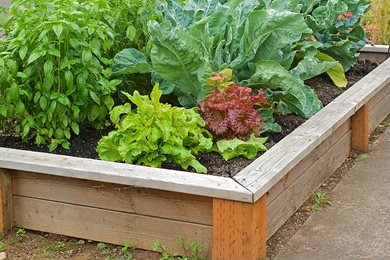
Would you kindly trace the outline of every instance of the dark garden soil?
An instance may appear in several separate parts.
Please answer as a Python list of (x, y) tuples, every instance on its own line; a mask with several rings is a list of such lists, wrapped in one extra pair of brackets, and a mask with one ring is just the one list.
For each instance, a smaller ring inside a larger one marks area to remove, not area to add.
[[(334, 86), (328, 76), (322, 75), (310, 80), (306, 81), (306, 84), (313, 88), (324, 105), (326, 105), (343, 92), (367, 74), (378, 65), (367, 60), (365, 61), (360, 61), (347, 73), (348, 83), (347, 88), (340, 89)], [(73, 138), (71, 142), (72, 150), (67, 150), (59, 148), (54, 152), (58, 154), (87, 158), (98, 159), (98, 155), (95, 149), (100, 138), (108, 133), (111, 129), (100, 130), (88, 129), (85, 131), (81, 131), (80, 135)], [(217, 154), (212, 153), (201, 155), (198, 158), (201, 163), (208, 168), (209, 174), (223, 176), (233, 176), (246, 166), (256, 159), (257, 157), (250, 160), (241, 157), (233, 159), (227, 162), (222, 157)], [(274, 120), (282, 126), (283, 132), (276, 134), (270, 134), (269, 138), (266, 145), (269, 149), (271, 147), (291, 132), (306, 120), (301, 117), (293, 115), (276, 115)], [(3, 132), (0, 132), (0, 146), (4, 147), (43, 152), (48, 152), (48, 148), (44, 146), (39, 147), (35, 145), (33, 140), (22, 142), (19, 137), (14, 135), (11, 131), (4, 130)], [(167, 165), (163, 168), (182, 170), (179, 167), (172, 165)]]

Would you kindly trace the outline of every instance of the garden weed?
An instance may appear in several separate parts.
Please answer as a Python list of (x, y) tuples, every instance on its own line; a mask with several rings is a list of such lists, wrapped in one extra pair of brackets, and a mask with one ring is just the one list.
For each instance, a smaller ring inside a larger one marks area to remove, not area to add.
[(157, 250), (161, 251), (162, 256), (161, 256), (160, 260), (171, 260), (175, 259), (180, 260), (199, 260), (208, 259), (208, 252), (206, 252), (203, 256), (201, 255), (203, 247), (202, 243), (198, 241), (195, 241), (191, 242), (189, 246), (185, 243), (184, 239), (181, 235), (177, 238), (177, 242), (179, 246), (182, 250), (181, 254), (175, 251), (171, 252), (169, 251), (167, 246), (163, 244), (158, 240), (154, 242), (152, 246), (152, 250), (158, 251)]
[(314, 200), (314, 204), (309, 208), (313, 211), (319, 211), (320, 209), (331, 205), (331, 203), (328, 197), (325, 192), (317, 191), (315, 193), (314, 191), (312, 196)]

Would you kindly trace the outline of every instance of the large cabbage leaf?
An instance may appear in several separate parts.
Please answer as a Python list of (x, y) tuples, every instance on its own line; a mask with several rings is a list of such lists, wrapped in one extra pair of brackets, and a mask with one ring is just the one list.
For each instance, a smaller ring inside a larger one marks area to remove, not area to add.
[(274, 99), (281, 101), (288, 105), (288, 108), (293, 112), (306, 118), (310, 117), (320, 110), (322, 108), (322, 104), (315, 94), (313, 90), (304, 85), (303, 80), (289, 72), (279, 64), (273, 61), (261, 61), (256, 64), (256, 71), (251, 78), (242, 82), (245, 85), (255, 87), (264, 87), (275, 91), (279, 94), (273, 96)]

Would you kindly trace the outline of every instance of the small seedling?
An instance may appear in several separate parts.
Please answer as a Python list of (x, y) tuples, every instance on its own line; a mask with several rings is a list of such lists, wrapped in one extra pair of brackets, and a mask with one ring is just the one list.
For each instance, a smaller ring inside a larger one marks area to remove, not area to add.
[(57, 253), (62, 251), (65, 247), (65, 243), (61, 241), (60, 241), (56, 243), (55, 244), (48, 247), (46, 251), (48, 253)]
[(16, 231), (16, 238), (15, 242), (21, 242), (26, 236), (27, 238), (27, 232), (24, 230), (26, 229), (20, 228)]
[(132, 250), (136, 249), (135, 248), (135, 244), (132, 242), (124, 242), (121, 249), (121, 255), (127, 260), (132, 260), (133, 258)]
[(367, 159), (368, 158), (368, 154), (366, 153), (362, 153), (364, 154), (359, 154), (356, 158), (357, 161), (363, 161)]
[(99, 250), (101, 254), (106, 255), (110, 254), (109, 247), (109, 245), (105, 243), (100, 242), (100, 244), (99, 242), (96, 246), (97, 250)]
[(170, 260), (180, 255), (176, 252), (169, 252), (169, 251), (166, 245), (162, 244), (161, 241), (157, 240), (152, 245), (152, 250), (156, 251), (160, 250), (161, 251), (161, 255), (160, 260)]
[[(152, 246), (152, 250), (156, 250), (154, 251), (160, 250), (162, 253), (160, 260), (170, 260), (174, 259), (181, 260), (197, 260), (208, 259), (208, 255), (207, 253), (203, 256), (200, 255), (201, 251), (202, 251), (203, 247), (202, 243), (198, 241), (191, 242), (190, 247), (186, 244), (183, 237), (179, 236), (177, 240), (179, 246), (183, 251), (181, 255), (177, 252), (169, 252), (169, 251), (166, 245), (164, 245), (159, 241), (158, 240), (154, 242)], [(190, 254), (189, 252), (190, 249)]]
[(330, 202), (328, 197), (325, 192), (317, 191), (313, 193), (314, 204), (309, 208), (314, 211), (319, 211), (321, 208), (326, 207), (331, 205), (331, 202)]
[(26, 232), (25, 229), (21, 228), (19, 228), (16, 232), (16, 237), (21, 238), (26, 236)]
[(80, 239), (80, 241), (79, 239), (76, 243), (76, 245), (81, 246), (85, 244), (85, 241)]
[(7, 246), (4, 242), (0, 242), (0, 251), (4, 251), (7, 247)]
[(100, 242), (100, 243), (97, 244), (96, 247), (99, 251), (100, 250), (104, 249), (108, 247), (109, 246), (105, 243)]

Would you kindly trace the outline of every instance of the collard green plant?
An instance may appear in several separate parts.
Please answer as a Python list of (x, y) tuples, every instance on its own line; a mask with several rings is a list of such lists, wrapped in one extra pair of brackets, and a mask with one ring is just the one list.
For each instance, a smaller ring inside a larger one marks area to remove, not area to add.
[(144, 42), (142, 28), (137, 30), (137, 10), (141, 10), (143, 1), (117, 0), (113, 1), (103, 0), (71, 1), (73, 0), (36, 1), (14, 0), (10, 8), (8, 18), (4, 23), (5, 39), (0, 40), (0, 120), (10, 119), (15, 122), (15, 130), (20, 133), (24, 141), (32, 135), (38, 145), (47, 143), (52, 151), (59, 145), (69, 149), (69, 140), (72, 134), (79, 134), (80, 128), (91, 126), (98, 128), (106, 127), (106, 116), (115, 103), (112, 96), (121, 80), (109, 80), (111, 72), (111, 55), (124, 45), (137, 46), (137, 42)]
[(115, 125), (117, 129), (111, 132), (100, 140), (98, 145), (97, 150), (101, 159), (111, 161), (123, 161), (127, 163), (132, 163), (158, 167), (165, 163), (173, 163), (179, 165), (185, 170), (190, 166), (194, 168), (197, 172), (203, 173), (208, 172), (206, 168), (198, 162), (195, 156), (202, 152), (206, 152), (212, 147), (213, 143), (210, 133), (204, 127), (205, 123), (195, 109), (189, 109), (174, 107), (159, 102), (162, 92), (156, 85), (150, 95), (150, 99), (148, 96), (141, 96), (137, 91), (132, 95), (124, 93), (130, 101), (136, 105), (136, 111), (132, 111), (130, 103), (120, 106), (115, 107), (110, 113), (111, 120)]
[[(164, 94), (175, 93), (183, 106), (190, 107), (202, 100), (210, 93), (211, 89), (207, 82), (213, 71), (220, 71), (225, 68), (233, 69), (235, 73), (233, 77), (236, 82), (250, 79), (256, 71), (256, 63), (263, 61), (273, 61), (281, 65), (287, 72), (291, 67), (296, 53), (294, 47), (305, 35), (309, 35), (312, 31), (305, 23), (304, 16), (298, 10), (284, 10), (278, 5), (270, 5), (268, 1), (225, 1), (211, 0), (195, 1), (191, 0), (183, 4), (179, 1), (169, 0), (158, 4), (156, 10), (158, 21), (146, 21), (151, 48), (149, 52), (143, 52), (133, 49), (126, 49), (119, 53), (114, 60), (113, 74), (151, 73), (154, 81), (159, 82)], [(320, 103), (314, 93), (307, 91), (305, 84), (297, 84), (291, 81), (295, 86), (277, 86), (290, 96), (296, 93), (287, 93), (290, 88), (304, 88), (309, 99), (301, 100), (296, 96), (295, 110), (299, 110), (299, 114), (308, 118), (317, 111)], [(330, 62), (326, 61), (325, 67), (319, 59), (312, 66), (320, 66), (317, 72), (321, 73), (329, 69)], [(312, 110), (308, 114), (305, 106), (313, 101)]]
[(358, 56), (358, 50), (363, 47), (367, 41), (366, 35), (363, 29), (360, 25), (360, 21), (363, 14), (370, 7), (370, 0), (355, 0), (339, 1), (329, 0), (325, 1), (315, 0), (311, 0), (312, 4), (306, 11), (306, 22), (313, 31), (313, 34), (316, 40), (322, 44), (319, 48), (320, 51), (330, 56), (342, 64), (344, 71), (348, 71), (356, 61)]

